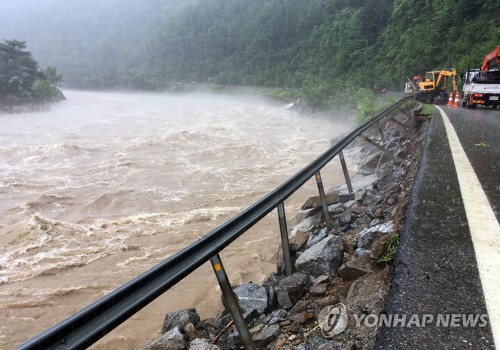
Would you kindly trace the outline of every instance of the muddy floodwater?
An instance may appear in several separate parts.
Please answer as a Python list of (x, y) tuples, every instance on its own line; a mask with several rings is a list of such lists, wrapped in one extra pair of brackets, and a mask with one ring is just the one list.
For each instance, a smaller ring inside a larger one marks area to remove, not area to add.
[[(12, 348), (60, 321), (145, 271), (204, 235), (271, 191), (326, 150), (331, 138), (351, 128), (330, 118), (311, 117), (257, 97), (199, 94), (183, 95), (116, 93), (65, 91), (67, 101), (51, 106), (49, 111), (8, 115), (0, 115), (0, 349)], [(187, 307), (196, 307), (202, 317), (214, 317), (220, 306), (220, 291), (210, 266), (206, 264), (97, 343), (94, 349), (135, 349), (158, 336), (165, 313)], [(258, 283), (275, 268), (273, 257), (279, 244), (279, 230), (276, 213), (272, 213), (221, 253), (232, 284), (253, 281)], [(313, 180), (286, 201), (287, 215), (290, 220), (307, 197), (318, 193)], [(337, 159), (322, 172), (325, 188), (340, 184), (342, 176)]]

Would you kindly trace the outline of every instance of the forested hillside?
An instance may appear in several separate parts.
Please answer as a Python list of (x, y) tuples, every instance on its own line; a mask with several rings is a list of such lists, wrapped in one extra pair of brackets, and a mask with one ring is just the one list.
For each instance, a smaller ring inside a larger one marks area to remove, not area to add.
[[(336, 101), (352, 89), (362, 87), (369, 88), (375, 84), (401, 90), (406, 77), (437, 68), (455, 66), (461, 72), (469, 66), (478, 66), (485, 54), (500, 44), (500, 0), (228, 0), (178, 1), (144, 0), (76, 1), (48, 0), (34, 10), (26, 7), (17, 17), (17, 29), (8, 25), (10, 18), (0, 18), (6, 25), (0, 28), (0, 38), (26, 40), (29, 47), (42, 65), (56, 66), (64, 76), (66, 86), (90, 88), (111, 88), (166, 89), (177, 83), (191, 83), (263, 86), (289, 88), (309, 102), (315, 104)], [(12, 37), (18, 30), (20, 37)], [(30, 0), (19, 0), (27, 4)]]
[(149, 43), (155, 31), (171, 16), (195, 0), (146, 0), (142, 1), (130, 0), (46, 0), (42, 1), (32, 0), (0, 0), (0, 39), (17, 40), (26, 41), (27, 46), (41, 66), (55, 66), (64, 76), (65, 86), (84, 89), (133, 87), (140, 88), (144, 77), (143, 66), (149, 54)]

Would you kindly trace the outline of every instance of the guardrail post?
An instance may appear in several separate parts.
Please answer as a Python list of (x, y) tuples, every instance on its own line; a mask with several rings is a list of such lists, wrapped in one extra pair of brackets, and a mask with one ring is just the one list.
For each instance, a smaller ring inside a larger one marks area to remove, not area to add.
[(328, 206), (326, 198), (320, 172), (318, 171), (315, 175), (316, 180), (323, 210), (325, 217), (325, 221), (328, 229), (331, 230), (333, 229), (333, 225), (332, 225), (328, 209)]
[(380, 134), (381, 136), (382, 142), (385, 143), (386, 141), (384, 133), (382, 128), (379, 121), (378, 123), (377, 121), (377, 126)]
[(406, 124), (398, 120), (394, 117), (390, 117), (390, 119), (399, 125), (407, 129), (410, 129), (410, 127)]
[(256, 349), (249, 331), (240, 310), (239, 305), (236, 299), (219, 255), (218, 254), (210, 259), (210, 260), (225, 299), (229, 308), (231, 314), (240, 336), (246, 350), (254, 350)]
[(285, 213), (284, 202), (282, 202), (277, 206), (278, 212), (279, 222), (280, 228), (283, 254), (285, 269), (285, 276), (290, 276), (292, 273), (292, 269), (290, 253), (288, 234), (288, 232)]
[(391, 157), (392, 160), (396, 160), (396, 159), (392, 153), (369, 138), (363, 134), (361, 134), (358, 136), (375, 147), (381, 151), (387, 154)]
[(350, 178), (348, 171), (343, 153), (343, 151), (339, 151), (339, 156), (341, 163), (342, 168), (347, 186), (349, 193), (352, 193), (353, 191), (353, 190)]

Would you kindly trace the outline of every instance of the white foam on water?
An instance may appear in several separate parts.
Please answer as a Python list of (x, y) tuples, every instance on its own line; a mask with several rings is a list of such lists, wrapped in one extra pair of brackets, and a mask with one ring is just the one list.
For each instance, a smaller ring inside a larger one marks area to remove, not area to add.
[[(332, 137), (346, 131), (348, 127), (325, 118), (311, 118), (256, 97), (247, 96), (140, 94), (66, 91), (67, 101), (52, 106), (49, 112), (3, 115), (0, 133), (0, 308), (9, 307), (9, 317), (25, 320), (2, 329), (11, 336), (0, 337), (0, 348), (11, 347), (43, 330), (42, 325), (50, 325), (134, 277), (203, 236), (278, 186), (328, 148)], [(226, 253), (234, 272), (235, 282), (262, 279), (272, 265), (266, 261), (273, 254), (279, 240), (279, 226), (273, 225), (272, 229), (252, 232), (240, 243), (230, 245)], [(188, 299), (209, 311), (214, 307), (206, 298), (205, 288), (217, 289), (213, 278), (198, 275), (190, 287), (175, 288), (170, 297), (174, 306)], [(127, 332), (140, 340), (142, 329), (131, 327)], [(31, 332), (19, 332), (21, 328)]]

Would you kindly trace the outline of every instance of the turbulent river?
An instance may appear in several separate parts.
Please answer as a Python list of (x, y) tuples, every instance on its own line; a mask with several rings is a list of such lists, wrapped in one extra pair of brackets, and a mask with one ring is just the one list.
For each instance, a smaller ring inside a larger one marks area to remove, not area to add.
[[(327, 149), (331, 138), (350, 128), (329, 118), (311, 117), (257, 97), (199, 94), (185, 95), (105, 93), (66, 91), (67, 101), (51, 106), (50, 111), (0, 116), (0, 348), (11, 348), (53, 325), (123, 284), (204, 235), (268, 193)], [(94, 349), (132, 349), (144, 345), (158, 335), (165, 312), (195, 306), (202, 317), (214, 317), (220, 307), (220, 291), (210, 266), (206, 264), (97, 343)], [(272, 213), (221, 253), (232, 284), (259, 282), (276, 267), (273, 258), (279, 244), (279, 230), (276, 213)], [(307, 197), (318, 192), (312, 180), (286, 202), (288, 218), (292, 217)], [(327, 188), (341, 183), (338, 163), (334, 162), (325, 169), (323, 180)]]

